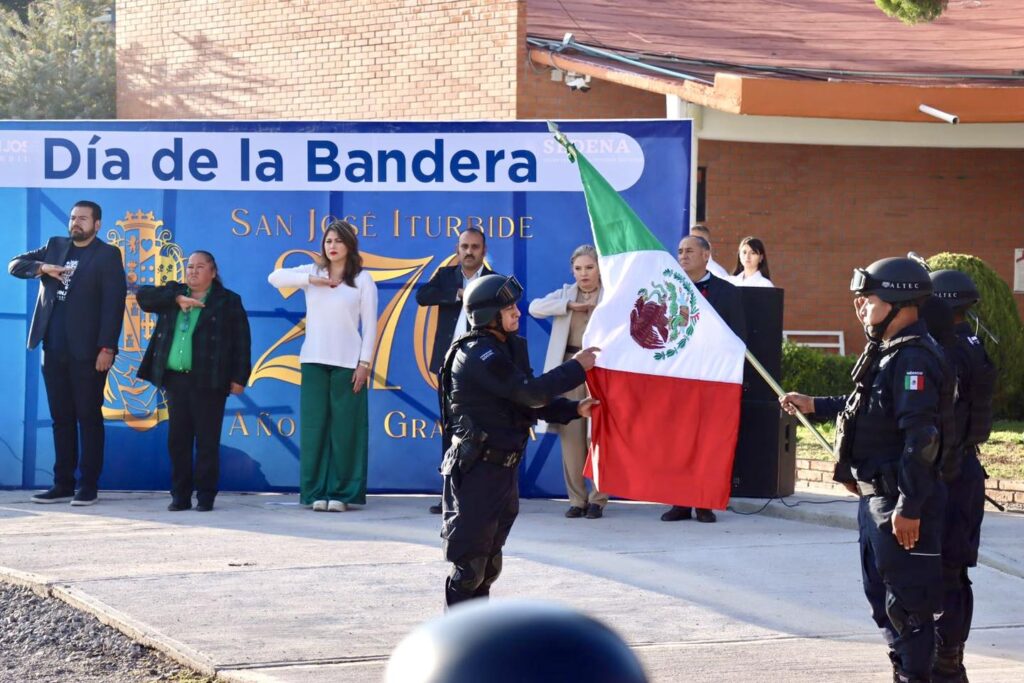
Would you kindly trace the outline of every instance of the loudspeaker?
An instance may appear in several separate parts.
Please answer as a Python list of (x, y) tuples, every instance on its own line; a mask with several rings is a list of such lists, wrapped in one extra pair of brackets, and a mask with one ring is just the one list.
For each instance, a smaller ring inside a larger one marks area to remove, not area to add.
[[(784, 290), (776, 288), (739, 287), (745, 319), (747, 348), (777, 382), (781, 379), (782, 337), (784, 298)], [(749, 363), (745, 363), (743, 386), (743, 400), (771, 400), (776, 398), (776, 394)]]
[(787, 496), (794, 492), (795, 484), (796, 419), (782, 412), (777, 400), (764, 401), (744, 399), (741, 404), (740, 427), (733, 468), (731, 495), (735, 497), (768, 498)]

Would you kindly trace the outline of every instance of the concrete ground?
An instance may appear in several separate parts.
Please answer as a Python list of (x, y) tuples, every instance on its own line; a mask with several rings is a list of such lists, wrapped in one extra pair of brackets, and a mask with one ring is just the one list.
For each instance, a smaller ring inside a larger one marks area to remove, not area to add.
[[(297, 506), (297, 495), (220, 495), (214, 513), (166, 512), (166, 494), (104, 492), (98, 505), (88, 508), (29, 503), (30, 491), (0, 491), (0, 579), (34, 586), (98, 615), (103, 620), (201, 670), (233, 681), (379, 681), (394, 645), (419, 623), (441, 614), (442, 586), (447, 569), (439, 551), (438, 518), (425, 510), (435, 497), (371, 496), (366, 507), (341, 514), (315, 513)], [(505, 552), (505, 570), (493, 592), (494, 598), (523, 597), (553, 600), (587, 612), (614, 627), (639, 654), (652, 681), (887, 681), (891, 675), (882, 640), (871, 622), (861, 590), (852, 499), (802, 493), (786, 500), (793, 508), (774, 502), (761, 514), (720, 513), (718, 525), (659, 522), (663, 506), (612, 502), (602, 520), (564, 519), (564, 501), (526, 500)], [(966, 660), (972, 683), (1024, 681), (1024, 515), (989, 513), (983, 531), (983, 565), (972, 571), (976, 593), (976, 617)], [(736, 511), (756, 511), (764, 502), (736, 500)]]

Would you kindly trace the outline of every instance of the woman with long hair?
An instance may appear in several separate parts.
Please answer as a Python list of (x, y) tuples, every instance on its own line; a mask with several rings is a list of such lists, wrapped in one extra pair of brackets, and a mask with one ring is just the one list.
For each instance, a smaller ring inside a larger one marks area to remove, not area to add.
[(756, 237), (748, 236), (743, 239), (738, 247), (736, 264), (730, 281), (737, 286), (762, 287), (774, 287), (770, 277), (767, 254), (763, 242)]
[(300, 352), (301, 374), (300, 407), (300, 502), (316, 511), (343, 512), (352, 504), (365, 504), (368, 454), (368, 403), (366, 387), (369, 377), (377, 326), (377, 290), (369, 271), (364, 270), (354, 226), (345, 221), (335, 220), (324, 229), (319, 256), (313, 264), (275, 270), (267, 279), (276, 288), (300, 288), (305, 292), (307, 306), (305, 338)]
[[(570, 262), (574, 283), (565, 285), (542, 298), (530, 302), (529, 311), (534, 318), (553, 318), (552, 327), (544, 368), (545, 372), (563, 363), (581, 350), (583, 335), (594, 309), (601, 298), (602, 290), (597, 252), (591, 244), (576, 247), (570, 258)], [(589, 494), (583, 472), (589, 446), (587, 419), (580, 419), (564, 425), (547, 425), (548, 430), (558, 429), (562, 452), (563, 470), (570, 506), (565, 513), (565, 517), (597, 519), (603, 516), (603, 510), (609, 498), (592, 484)], [(584, 400), (588, 395), (584, 384), (563, 395), (570, 400)]]
[(136, 375), (163, 389), (168, 405), (168, 450), (171, 461), (171, 501), (167, 509), (175, 512), (191, 509), (193, 490), (196, 494), (196, 511), (211, 511), (218, 491), (220, 435), (228, 394), (241, 394), (250, 376), (250, 330), (246, 313), (239, 295), (223, 287), (214, 256), (209, 251), (196, 250), (188, 258), (184, 283), (172, 282), (159, 286), (141, 286), (136, 293), (141, 310), (158, 314), (156, 326)]

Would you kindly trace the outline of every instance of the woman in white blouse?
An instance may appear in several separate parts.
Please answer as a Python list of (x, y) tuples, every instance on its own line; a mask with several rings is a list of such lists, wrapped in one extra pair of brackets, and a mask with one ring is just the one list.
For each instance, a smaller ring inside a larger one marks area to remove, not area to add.
[(267, 279), (276, 288), (300, 288), (304, 290), (307, 305), (305, 337), (300, 353), (301, 373), (300, 408), (300, 502), (316, 511), (343, 512), (352, 504), (365, 504), (368, 454), (368, 391), (364, 391), (368, 381), (377, 327), (377, 289), (369, 272), (363, 269), (354, 226), (345, 221), (335, 220), (324, 231), (320, 255), (313, 264), (275, 270)]
[[(529, 312), (535, 318), (552, 318), (552, 328), (544, 366), (545, 372), (565, 362), (582, 349), (582, 337), (593, 310), (601, 298), (602, 290), (596, 250), (592, 245), (583, 245), (574, 250), (570, 261), (575, 282), (530, 303)], [(583, 472), (588, 450), (588, 420), (580, 419), (565, 425), (548, 425), (548, 430), (558, 428), (562, 449), (563, 471), (570, 504), (565, 516), (571, 518), (585, 517), (592, 519), (601, 518), (608, 496), (594, 488), (588, 493)], [(588, 397), (585, 384), (564, 395), (571, 400), (582, 400)]]
[(763, 242), (755, 237), (745, 237), (740, 243), (737, 254), (737, 259), (733, 274), (729, 279), (735, 286), (762, 287), (774, 287), (770, 279), (768, 260)]

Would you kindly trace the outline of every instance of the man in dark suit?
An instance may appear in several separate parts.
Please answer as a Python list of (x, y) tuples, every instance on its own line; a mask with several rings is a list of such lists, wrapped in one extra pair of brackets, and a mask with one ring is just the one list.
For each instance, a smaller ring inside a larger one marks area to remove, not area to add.
[[(20, 278), (41, 280), (29, 334), (28, 348), (34, 348), (42, 341), (44, 350), (42, 369), (52, 421), (55, 451), (54, 484), (49, 490), (31, 498), (38, 503), (70, 502), (77, 507), (96, 503), (104, 450), (103, 397), (107, 374), (117, 352), (122, 327), (126, 290), (125, 274), (120, 251), (96, 238), (101, 225), (101, 207), (92, 201), (79, 201), (72, 209), (69, 220), (69, 237), (52, 237), (45, 246), (15, 257), (9, 262), (9, 273)], [(76, 470), (80, 465), (81, 477), (76, 494)], [(81, 441), (81, 456), (79, 460), (79, 437)]]
[[(453, 340), (470, 331), (462, 299), (463, 293), (468, 284), (483, 275), (492, 274), (491, 270), (483, 264), (486, 253), (486, 236), (480, 229), (468, 228), (460, 234), (456, 248), (457, 264), (439, 268), (427, 283), (416, 292), (416, 300), (419, 306), (438, 306), (437, 321), (429, 369), (433, 375), (439, 375), (444, 357)], [(442, 458), (450, 445), (447, 436), (442, 436)], [(441, 503), (430, 506), (430, 513), (441, 514)]]
[[(708, 302), (736, 335), (741, 339), (746, 340), (746, 330), (745, 319), (740, 292), (733, 284), (712, 274), (707, 268), (711, 253), (711, 247), (705, 238), (698, 235), (689, 235), (681, 240), (678, 247), (678, 260), (680, 265)], [(691, 518), (691, 507), (674, 506), (661, 516), (662, 521), (677, 521)], [(711, 523), (717, 521), (713, 510), (697, 508), (696, 517), (698, 522)]]

